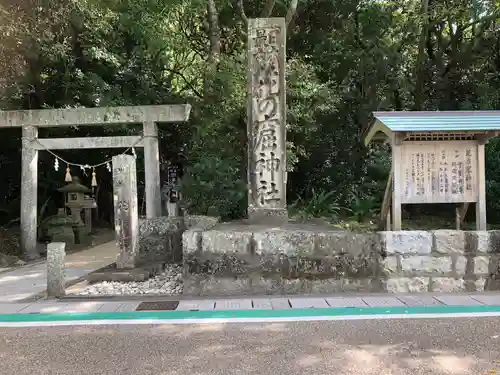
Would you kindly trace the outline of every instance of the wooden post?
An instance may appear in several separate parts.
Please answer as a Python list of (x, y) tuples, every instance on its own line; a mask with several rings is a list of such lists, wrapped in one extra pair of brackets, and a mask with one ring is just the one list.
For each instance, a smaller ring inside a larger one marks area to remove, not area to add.
[(36, 126), (26, 126), (22, 128), (22, 157), (21, 190), (21, 215), (20, 219), (21, 237), (21, 247), (26, 260), (34, 260), (40, 258), (37, 248), (37, 199), (38, 151), (33, 147), (33, 143), (38, 137), (38, 130)]
[(144, 148), (145, 180), (146, 218), (155, 218), (161, 216), (161, 186), (160, 177), (159, 154), (159, 150), (157, 126), (155, 122), (143, 122)]
[(460, 209), (460, 225), (463, 225), (465, 221), (466, 214), (467, 214), (470, 203), (466, 202), (468, 203), (464, 203)]
[(178, 167), (170, 164), (167, 168), (167, 182), (168, 190), (167, 190), (165, 206), (167, 216), (172, 217), (176, 217), (180, 216), (179, 203), (181, 198), (181, 194), (178, 189), (179, 175), (179, 171)]
[(379, 229), (382, 229), (384, 225), (385, 220), (385, 229), (389, 231), (391, 227), (390, 225), (391, 221), (390, 216), (390, 211), (392, 191), (393, 181), (393, 166), (391, 166), (385, 191), (380, 215)]
[(477, 190), (478, 194), (476, 206), (476, 230), (487, 230), (486, 213), (486, 195), (485, 166), (485, 143), (480, 141), (477, 146), (477, 174), (478, 178), (477, 183)]
[(392, 145), (392, 168), (393, 174), (392, 205), (392, 230), (401, 230), (402, 222), (401, 199), (401, 183), (402, 179), (401, 172), (401, 163), (402, 153), (401, 151), (402, 147), (401, 143), (402, 143), (397, 134), (394, 134), (394, 139)]

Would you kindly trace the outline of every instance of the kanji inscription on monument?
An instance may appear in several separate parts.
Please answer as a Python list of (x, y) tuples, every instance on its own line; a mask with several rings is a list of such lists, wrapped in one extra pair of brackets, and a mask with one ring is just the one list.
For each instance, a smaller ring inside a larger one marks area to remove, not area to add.
[(112, 158), (113, 170), (114, 208), (115, 212), (115, 229), (116, 241), (119, 248), (120, 252), (117, 258), (117, 268), (134, 268), (136, 265), (136, 260), (139, 250), (139, 233), (138, 210), (136, 170), (136, 163), (135, 158), (131, 155), (119, 155)]
[(284, 18), (266, 18), (262, 19), (250, 19), (248, 25), (248, 121), (247, 125), (248, 141), (248, 183), (249, 187), (248, 202), (248, 214), (251, 222), (264, 223), (280, 223), (287, 220), (286, 203), (286, 118), (285, 79), (285, 50), (286, 30)]

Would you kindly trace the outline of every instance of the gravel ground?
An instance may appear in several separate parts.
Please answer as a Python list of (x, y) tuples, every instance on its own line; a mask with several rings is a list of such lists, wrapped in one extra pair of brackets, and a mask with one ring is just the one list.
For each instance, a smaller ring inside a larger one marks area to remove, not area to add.
[(93, 284), (87, 287), (82, 291), (76, 294), (81, 295), (127, 295), (150, 294), (177, 295), (181, 294), (183, 290), (182, 277), (182, 271), (181, 267), (174, 265), (167, 265), (167, 267), (163, 273), (143, 282), (104, 282)]

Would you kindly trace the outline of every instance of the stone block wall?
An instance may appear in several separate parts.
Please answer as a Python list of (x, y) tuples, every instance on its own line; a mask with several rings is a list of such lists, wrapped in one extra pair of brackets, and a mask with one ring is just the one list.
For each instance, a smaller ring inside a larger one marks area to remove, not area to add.
[(384, 260), (384, 268), (387, 278), (386, 287), (389, 292), (394, 291), (420, 292), (431, 291), (445, 292), (499, 290), (500, 284), (498, 280), (500, 269), (500, 231), (468, 231), (439, 230), (430, 232), (422, 231), (381, 232), (385, 240), (387, 256)]
[(182, 238), (183, 234), (187, 229), (200, 227), (203, 228), (209, 228), (209, 223), (217, 222), (218, 218), (191, 215), (184, 217), (163, 217), (148, 219), (143, 217), (139, 219), (139, 250), (138, 265), (158, 262), (177, 263), (182, 261)]
[(323, 231), (291, 228), (259, 229), (242, 226), (230, 229), (219, 226), (206, 230), (189, 230), (183, 236), (184, 293), (193, 295), (272, 294), (355, 292), (437, 292), (499, 290), (500, 284), (496, 279), (499, 272), (500, 246), (500, 232), (431, 231), (412, 231), (361, 233), (331, 230)]

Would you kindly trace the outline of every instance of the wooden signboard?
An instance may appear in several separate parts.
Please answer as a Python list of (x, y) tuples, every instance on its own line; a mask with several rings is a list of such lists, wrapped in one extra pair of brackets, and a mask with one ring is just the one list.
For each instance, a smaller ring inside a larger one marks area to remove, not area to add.
[(167, 180), (168, 184), (176, 185), (177, 183), (178, 178), (179, 174), (179, 168), (176, 166), (168, 166), (167, 169)]
[(394, 183), (399, 184), (401, 204), (444, 203), (470, 203), (478, 201), (478, 178), (477, 141), (427, 141), (425, 142), (406, 142), (398, 149), (400, 153), (397, 164), (400, 179)]

